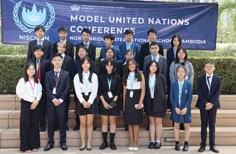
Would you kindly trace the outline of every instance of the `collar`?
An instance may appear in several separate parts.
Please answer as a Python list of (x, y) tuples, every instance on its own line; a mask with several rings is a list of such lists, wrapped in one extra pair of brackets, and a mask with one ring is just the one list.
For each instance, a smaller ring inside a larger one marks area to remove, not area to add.
[(89, 47), (90, 41), (87, 42), (87, 43), (83, 41), (84, 46), (86, 43)]
[(86, 72), (83, 72), (84, 77), (85, 76), (89, 76), (90, 72), (89, 70), (86, 74)]
[(54, 72), (59, 72), (60, 74), (61, 70), (61, 67), (58, 71), (54, 69), (53, 68)]
[(65, 43), (67, 42), (67, 39), (63, 40), (60, 39), (60, 42)]
[(151, 54), (152, 58), (156, 57), (154, 58), (159, 59), (160, 56), (159, 53), (155, 56)]
[(43, 43), (44, 40), (44, 36), (40, 41), (37, 37), (37, 42), (42, 41)]
[(60, 55), (63, 57), (64, 60), (65, 54), (64, 52), (63, 54)]
[(210, 75), (209, 76), (206, 72), (206, 77), (208, 77), (212, 78), (214, 74), (213, 73)]
[(181, 83), (178, 79), (178, 84), (181, 85), (183, 85), (184, 81), (184, 79)]

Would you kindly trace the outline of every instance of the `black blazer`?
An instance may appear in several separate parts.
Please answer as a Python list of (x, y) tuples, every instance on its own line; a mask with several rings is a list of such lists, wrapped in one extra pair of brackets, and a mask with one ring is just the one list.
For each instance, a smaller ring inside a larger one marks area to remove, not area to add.
[[(103, 61), (99, 63), (99, 75), (106, 74), (106, 68), (105, 61)], [(122, 76), (122, 67), (120, 62), (116, 61), (115, 62), (115, 66), (116, 72), (119, 76), (120, 75), (121, 78)]]
[[(139, 67), (141, 71), (143, 68), (144, 62), (144, 58), (148, 55), (150, 54), (150, 49), (149, 42), (142, 44), (140, 49), (139, 56)], [(160, 44), (159, 54), (163, 56), (164, 56), (163, 46), (161, 45)]]
[(122, 86), (120, 85), (122, 85), (120, 76), (116, 73), (116, 74), (112, 76), (111, 84), (111, 88), (110, 91), (112, 92), (113, 98), (109, 98), (108, 94), (109, 90), (108, 82), (107, 77), (108, 76), (104, 74), (99, 77), (99, 90), (98, 92), (99, 96), (103, 96), (106, 102), (110, 103), (116, 95), (117, 96), (119, 97), (121, 92)]
[[(41, 82), (40, 80), (43, 90), (45, 90), (45, 76), (46, 72), (50, 71), (50, 61), (45, 59), (41, 59), (40, 61), (40, 65), (41, 77)], [(36, 67), (36, 59), (34, 58), (30, 60), (27, 62), (31, 62), (35, 64)], [(38, 74), (37, 69), (36, 71), (37, 76)]]
[(169, 48), (167, 51), (167, 64), (168, 74), (169, 72), (170, 67), (171, 63), (175, 60), (174, 56), (175, 58), (173, 48)]
[(71, 78), (72, 74), (72, 58), (70, 56), (66, 55), (65, 56), (63, 60), (63, 62), (61, 68), (62, 69), (68, 72), (69, 72)]
[[(43, 58), (49, 60), (50, 60), (53, 54), (53, 47), (51, 42), (45, 39), (44, 40), (43, 42), (44, 54)], [(28, 46), (27, 61), (28, 61), (34, 57), (34, 53), (33, 49), (36, 45), (37, 47), (37, 40), (32, 40), (34, 41), (30, 41)]]
[[(155, 112), (165, 112), (167, 108), (166, 103), (166, 91), (167, 93), (166, 86), (166, 80), (164, 75), (160, 74), (158, 74), (157, 76), (156, 74), (156, 79), (154, 91), (153, 110)], [(144, 99), (144, 103), (149, 102), (151, 102), (151, 92), (150, 92), (148, 76), (149, 75), (145, 74), (146, 90), (145, 98)]]
[(204, 74), (198, 78), (197, 88), (198, 94), (198, 99), (196, 105), (196, 107), (200, 109), (204, 109), (207, 102), (214, 104), (213, 108), (216, 109), (216, 108), (220, 108), (220, 102), (219, 100), (221, 88), (221, 79), (217, 75), (213, 75), (213, 76), (210, 89), (210, 95), (209, 92), (208, 87), (206, 81), (206, 75)]
[[(71, 57), (73, 61), (74, 57), (74, 46), (71, 42), (67, 40), (66, 43), (66, 49), (65, 54)], [(53, 54), (59, 53), (58, 52), (57, 47), (57, 43), (60, 41), (58, 41), (54, 43), (53, 46)]]
[[(88, 53), (88, 57), (93, 61), (95, 61), (96, 55), (96, 45), (95, 45), (90, 42), (89, 44)], [(81, 43), (76, 45), (76, 59), (80, 58), (78, 56), (78, 51), (81, 46), (85, 46), (84, 45), (82, 41)]]
[(69, 78), (69, 74), (68, 72), (61, 69), (59, 76), (57, 88), (56, 86), (56, 94), (52, 94), (53, 90), (53, 89), (56, 85), (56, 79), (55, 75), (54, 70), (52, 70), (46, 73), (45, 82), (46, 92), (48, 99), (47, 103), (47, 107), (54, 107), (54, 103), (53, 105), (52, 100), (56, 98), (57, 99), (62, 99), (63, 101), (63, 103), (68, 103), (66, 102), (69, 92), (70, 81)]

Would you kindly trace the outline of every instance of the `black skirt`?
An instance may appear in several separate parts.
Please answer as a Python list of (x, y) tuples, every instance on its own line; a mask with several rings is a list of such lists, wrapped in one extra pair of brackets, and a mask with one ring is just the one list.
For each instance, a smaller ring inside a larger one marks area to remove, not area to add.
[[(154, 103), (155, 103), (153, 99), (152, 98), (150, 102), (145, 102), (145, 111), (147, 116), (156, 117), (158, 117), (163, 118), (166, 114), (166, 110), (163, 110), (163, 112), (155, 112), (154, 109)], [(164, 101), (163, 103), (165, 103)]]
[(130, 92), (132, 91), (127, 89), (125, 101), (125, 124), (128, 125), (139, 125), (143, 123), (143, 110), (141, 109), (142, 110), (137, 110), (135, 107), (135, 105), (139, 103), (140, 98), (141, 94), (141, 89), (137, 90), (132, 90), (133, 92), (133, 98), (130, 97)]
[[(116, 103), (117, 105), (117, 106), (110, 109), (106, 109), (103, 104), (101, 100), (99, 102), (99, 114), (102, 115), (115, 116), (119, 116), (120, 114), (120, 100), (118, 99)], [(112, 102), (113, 98), (109, 99), (110, 100), (105, 99), (105, 100), (107, 103)]]
[[(81, 115), (94, 114), (98, 114), (98, 105), (96, 99), (95, 99), (93, 103), (90, 107), (91, 108), (84, 108), (83, 104), (81, 104), (81, 103), (78, 99), (77, 111), (78, 113), (76, 114)], [(89, 97), (91, 93), (90, 93), (86, 96), (83, 92), (82, 95), (85, 101), (88, 101)]]

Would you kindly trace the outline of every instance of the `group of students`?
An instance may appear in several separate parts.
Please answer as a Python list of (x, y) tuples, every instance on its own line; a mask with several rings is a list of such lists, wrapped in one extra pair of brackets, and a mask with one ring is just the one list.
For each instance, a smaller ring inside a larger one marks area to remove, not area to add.
[[(76, 46), (75, 59), (74, 56), (74, 45), (67, 40), (67, 31), (65, 27), (59, 27), (58, 32), (60, 40), (53, 44), (44, 38), (45, 30), (43, 26), (37, 26), (35, 29), (36, 40), (31, 41), (28, 48), (27, 61), (24, 70), (24, 74), (17, 84), (16, 89), (16, 93), (21, 99), (20, 140), (20, 150), (24, 152), (38, 151), (40, 144), (40, 138), (39, 131), (45, 131), (46, 117), (48, 125), (48, 143), (43, 151), (48, 151), (54, 147), (54, 130), (60, 129), (60, 146), (62, 150), (67, 150), (66, 139), (66, 135), (70, 97), (68, 97), (72, 88), (75, 96), (76, 125), (73, 130), (80, 130), (81, 143), (79, 150), (92, 150), (91, 143), (92, 139), (94, 114), (101, 114), (101, 127), (103, 142), (99, 148), (102, 150), (109, 146), (113, 150), (117, 149), (114, 141), (116, 132), (116, 117), (119, 116), (122, 110), (124, 114), (124, 120), (128, 130), (130, 142), (128, 149), (135, 152), (139, 149), (138, 144), (139, 127), (143, 122), (143, 108), (148, 118), (149, 122), (150, 140), (149, 149), (161, 149), (162, 121), (166, 114), (167, 106), (171, 108), (171, 119), (174, 123), (175, 141), (176, 139), (175, 150), (180, 151), (179, 134), (180, 123), (183, 123), (185, 128), (185, 142), (182, 150), (187, 152), (189, 148), (188, 144), (190, 136), (191, 110), (192, 95), (194, 72), (192, 64), (188, 61), (187, 52), (181, 45), (181, 38), (177, 35), (173, 36), (171, 42), (172, 47), (167, 50), (167, 61), (164, 56), (163, 47), (155, 41), (157, 36), (155, 29), (148, 30), (147, 34), (149, 42), (142, 44), (140, 49), (133, 41), (133, 33), (130, 29), (125, 31), (125, 42), (121, 43), (118, 48), (113, 46), (115, 38), (110, 33), (104, 36), (105, 47), (101, 49), (98, 68), (95, 63), (96, 47), (90, 40), (91, 31), (86, 28), (82, 30), (82, 35), (83, 41)], [(198, 100), (196, 106), (200, 109), (201, 117), (201, 135), (202, 139), (201, 146), (198, 151), (203, 152), (206, 146), (207, 126), (209, 121), (210, 133), (210, 149), (214, 152), (219, 152), (215, 146), (215, 130), (216, 112), (219, 107), (220, 84), (220, 78), (213, 74), (215, 68), (213, 62), (207, 62), (204, 67), (206, 74), (202, 75), (198, 80)], [(110, 143), (107, 142), (108, 131), (110, 135)]]

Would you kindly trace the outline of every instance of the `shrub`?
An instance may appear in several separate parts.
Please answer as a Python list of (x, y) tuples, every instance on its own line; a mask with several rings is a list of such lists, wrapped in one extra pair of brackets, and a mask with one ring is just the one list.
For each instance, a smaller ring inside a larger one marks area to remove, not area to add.
[[(17, 83), (19, 79), (22, 75), (24, 65), (26, 60), (26, 56), (18, 56), (0, 55), (0, 94), (15, 94), (15, 88)], [(222, 58), (211, 58), (211, 60), (215, 62), (216, 68), (215, 74), (221, 76), (222, 82), (222, 94), (236, 94), (236, 70), (235, 72), (236, 66), (236, 57), (234, 58), (224, 58), (220, 57)], [(194, 92), (196, 95), (196, 83), (198, 76), (205, 72), (203, 70), (204, 63), (210, 58), (190, 58), (189, 60), (193, 63), (194, 71), (195, 71), (194, 84)]]

